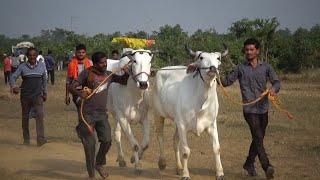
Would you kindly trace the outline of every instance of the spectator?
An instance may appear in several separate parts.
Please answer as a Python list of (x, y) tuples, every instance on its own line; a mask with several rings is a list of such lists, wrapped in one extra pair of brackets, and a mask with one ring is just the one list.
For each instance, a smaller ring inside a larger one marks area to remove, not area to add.
[(52, 51), (50, 50), (48, 50), (48, 53), (46, 57), (45, 55), (45, 62), (48, 75), (48, 80), (49, 82), (49, 78), (50, 76), (51, 84), (52, 85), (54, 85), (55, 76), (54, 73), (54, 65), (55, 67), (54, 59), (52, 55)]
[(44, 134), (44, 107), (43, 109), (44, 103), (43, 103), (47, 98), (47, 81), (46, 68), (44, 63), (41, 63), (36, 60), (37, 54), (37, 50), (34, 48), (29, 48), (27, 52), (28, 61), (21, 64), (18, 68), (14, 74), (13, 72), (10, 82), (11, 92), (15, 93), (15, 94), (19, 93), (19, 86), (16, 86), (15, 83), (16, 79), (20, 76), (22, 76), (21, 92), (20, 96), (22, 111), (22, 125), (24, 142), (25, 146), (30, 144), (29, 123), (29, 114), (32, 107), (36, 112), (36, 121), (37, 141), (37, 145), (40, 146), (44, 145), (47, 141)]
[(11, 71), (11, 73), (14, 73), (18, 67), (20, 63), (19, 60), (18, 56), (17, 58), (13, 53), (11, 57), (12, 59), (12, 63), (11, 68), (12, 66)]
[(119, 60), (120, 59), (119, 55), (119, 51), (117, 50), (113, 50), (112, 53), (112, 58), (111, 59), (115, 60)]
[(4, 60), (3, 58), (4, 72), (5, 85), (7, 85), (9, 83), (10, 79), (11, 71), (12, 61), (7, 54), (3, 54)]
[(40, 62), (44, 63), (44, 57), (42, 55), (42, 51), (40, 50), (38, 55), (36, 59), (39, 63)]

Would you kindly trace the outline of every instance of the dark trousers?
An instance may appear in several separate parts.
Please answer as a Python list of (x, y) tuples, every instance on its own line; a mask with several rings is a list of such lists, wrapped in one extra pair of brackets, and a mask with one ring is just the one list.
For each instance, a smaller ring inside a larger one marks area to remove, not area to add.
[[(48, 70), (48, 82), (49, 80), (50, 79), (52, 85), (54, 85), (55, 76), (54, 75), (54, 69), (50, 70)], [(51, 78), (49, 78), (49, 77), (50, 77)]]
[(257, 154), (263, 169), (266, 170), (270, 164), (269, 165), (269, 160), (266, 153), (264, 148), (263, 141), (268, 123), (268, 113), (260, 114), (248, 113), (244, 113), (244, 117), (250, 128), (252, 139), (248, 155), (246, 162), (246, 165), (252, 165), (255, 161), (255, 156), (256, 158)]
[(38, 96), (38, 97), (30, 99), (28, 98), (21, 98), (22, 116), (22, 123), (23, 137), (25, 141), (29, 141), (30, 140), (29, 127), (29, 115), (31, 107), (35, 110), (36, 114), (36, 119), (35, 117), (36, 123), (37, 141), (43, 141), (45, 140), (44, 131), (44, 113), (43, 100), (41, 96)]
[(14, 73), (16, 71), (17, 67), (11, 67), (11, 73)]
[(6, 86), (8, 82), (9, 84), (11, 72), (9, 71), (8, 71), (4, 72), (5, 85), (6, 83)]
[(78, 116), (78, 121), (80, 124), (81, 120), (80, 108), (81, 106), (81, 99), (78, 100), (79, 96), (75, 95), (72, 95), (72, 100), (76, 107)]
[(85, 113), (85, 117), (87, 121), (95, 130), (97, 134), (100, 145), (97, 155), (95, 157), (95, 146), (96, 140), (94, 136), (95, 135), (89, 135), (88, 131), (85, 125), (81, 120), (76, 128), (79, 138), (80, 138), (83, 145), (86, 159), (86, 165), (89, 177), (94, 177), (95, 175), (95, 170), (94, 166), (96, 165), (101, 166), (106, 164), (106, 155), (109, 150), (111, 146), (111, 130), (110, 126), (106, 112), (92, 112), (88, 113)]

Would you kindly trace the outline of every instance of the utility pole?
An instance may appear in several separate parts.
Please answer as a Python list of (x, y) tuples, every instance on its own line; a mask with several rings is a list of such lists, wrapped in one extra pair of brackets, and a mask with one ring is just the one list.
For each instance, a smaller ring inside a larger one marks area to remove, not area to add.
[(71, 16), (70, 19), (70, 31), (73, 31), (74, 30), (73, 25), (74, 25), (74, 21), (77, 20), (75, 19), (79, 17), (75, 16)]
[(71, 16), (70, 19), (70, 31), (72, 31), (73, 18), (73, 16)]

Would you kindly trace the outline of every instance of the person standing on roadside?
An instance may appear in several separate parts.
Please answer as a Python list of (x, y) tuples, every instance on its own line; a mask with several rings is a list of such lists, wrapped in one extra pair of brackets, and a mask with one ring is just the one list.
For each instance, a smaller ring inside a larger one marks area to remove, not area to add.
[(52, 51), (50, 50), (48, 50), (48, 53), (46, 57), (45, 55), (45, 63), (48, 74), (48, 80), (49, 82), (49, 78), (50, 76), (51, 84), (52, 85), (54, 85), (55, 76), (54, 71), (55, 64), (54, 59), (52, 55)]
[[(83, 44), (78, 44), (76, 47), (76, 51), (75, 55), (71, 60), (68, 65), (67, 75), (66, 84), (66, 91), (65, 102), (68, 106), (70, 103), (70, 98), (69, 93), (70, 87), (73, 81), (77, 79), (80, 73), (85, 69), (87, 69), (92, 66), (92, 61), (87, 57), (86, 50), (86, 46)], [(80, 116), (79, 111), (80, 106), (79, 101), (80, 99), (78, 95), (77, 94), (73, 94), (72, 97), (72, 99), (77, 108), (78, 114), (78, 116)], [(81, 89), (83, 87), (78, 87), (78, 89)]]
[(8, 54), (4, 54), (3, 56), (4, 58), (3, 60), (4, 74), (5, 85), (7, 85), (9, 82), (11, 74), (11, 71), (12, 61), (9, 56), (6, 55)]

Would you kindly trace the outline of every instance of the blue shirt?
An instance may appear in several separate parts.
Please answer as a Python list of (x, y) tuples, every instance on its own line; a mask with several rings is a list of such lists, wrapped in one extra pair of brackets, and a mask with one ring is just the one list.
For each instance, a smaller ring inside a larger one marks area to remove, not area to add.
[(21, 98), (26, 98), (30, 99), (35, 98), (44, 94), (47, 94), (47, 75), (46, 68), (44, 63), (36, 62), (36, 64), (32, 66), (29, 62), (25, 62), (21, 64), (20, 64), (17, 69), (12, 75), (10, 79), (10, 85), (12, 88), (15, 84), (16, 79), (20, 76), (22, 76), (22, 83), (20, 87), (21, 89), (21, 95), (20, 93)]
[(48, 70), (53, 70), (54, 68), (54, 60), (52, 56), (51, 55), (47, 55), (46, 57), (45, 55), (45, 62), (47, 71)]

